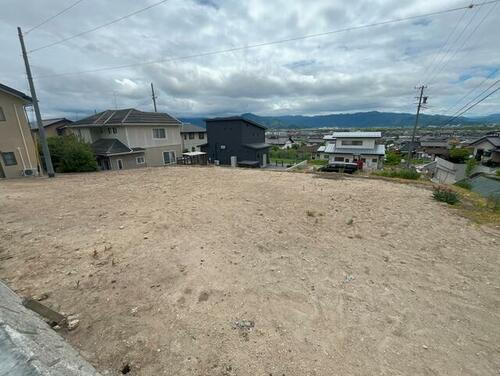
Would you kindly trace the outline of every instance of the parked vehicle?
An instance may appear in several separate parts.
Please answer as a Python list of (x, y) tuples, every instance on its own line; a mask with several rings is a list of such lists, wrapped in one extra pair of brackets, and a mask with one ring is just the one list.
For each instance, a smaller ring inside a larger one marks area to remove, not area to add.
[(351, 174), (357, 171), (358, 168), (356, 163), (338, 162), (333, 162), (335, 163), (330, 163), (326, 166), (323, 167), (319, 169), (319, 171), (326, 172), (338, 172), (349, 173)]

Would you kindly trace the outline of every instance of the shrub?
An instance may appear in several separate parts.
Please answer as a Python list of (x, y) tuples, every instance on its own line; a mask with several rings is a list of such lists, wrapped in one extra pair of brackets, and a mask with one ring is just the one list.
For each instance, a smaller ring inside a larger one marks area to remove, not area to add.
[(500, 195), (496, 194), (498, 195), (490, 195), (487, 199), (487, 206), (493, 210), (494, 211), (500, 211)]
[(388, 153), (387, 151), (385, 158), (385, 162), (383, 162), (387, 165), (397, 165), (401, 163), (402, 158), (401, 154), (397, 153), (393, 151), (389, 151)]
[(450, 150), (450, 155), (449, 159), (451, 162), (459, 164), (464, 163), (469, 159), (471, 151), (467, 148), (454, 148)]
[(459, 202), (459, 199), (458, 194), (451, 189), (445, 186), (436, 186), (438, 187), (434, 187), (433, 194), (433, 196), (435, 200), (447, 203), (451, 205), (453, 205)]
[(97, 170), (97, 164), (94, 153), (89, 144), (82, 142), (76, 136), (68, 135), (70, 136), (55, 137), (51, 137), (47, 139), (48, 144), (54, 168), (57, 172), (88, 172)]
[(455, 184), (455, 185), (467, 190), (471, 190), (472, 186), (470, 182), (466, 180), (463, 180), (456, 183)]
[(472, 158), (468, 160), (467, 159), (466, 166), (466, 171), (465, 169), (466, 176), (470, 176), (475, 168), (476, 168), (477, 164), (477, 163), (476, 159)]
[(500, 178), (500, 170), (497, 170), (496, 172), (496, 176), (499, 176)]
[(397, 178), (413, 180), (417, 180), (420, 178), (420, 174), (416, 171), (412, 169), (390, 169), (388, 170), (384, 170), (377, 172), (375, 172), (375, 175), (393, 178)]

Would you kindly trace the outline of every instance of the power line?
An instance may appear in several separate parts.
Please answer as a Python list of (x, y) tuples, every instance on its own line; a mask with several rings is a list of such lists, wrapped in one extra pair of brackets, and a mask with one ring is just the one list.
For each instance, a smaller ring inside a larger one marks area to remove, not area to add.
[(54, 15), (46, 19), (40, 23), (26, 31), (24, 34), (25, 35), (47, 23), (66, 12), (74, 7), (83, 1), (85, 0), (79, 0), (67, 7), (62, 10)]
[[(456, 31), (467, 13), (468, 10), (473, 8), (473, 7), (472, 3), (462, 14), (461, 16), (455, 25), (455, 26), (440, 49), (438, 53), (434, 56), (434, 58), (425, 70), (425, 77), (427, 77), (429, 72), (431, 68), (438, 58), (439, 56), (441, 59), (442, 55), (441, 54)], [(422, 81), (424, 82), (427, 80), (425, 79)]]
[(480, 10), (479, 9), (475, 12), (473, 12), (469, 20), (458, 35), (454, 40), (449, 46), (448, 48), (440, 58), (438, 62), (431, 71), (426, 78), (425, 81), (427, 83), (431, 81), (431, 78), (434, 78), (436, 72), (440, 67), (440, 66), (443, 62), (446, 63), (447, 61), (446, 59), (451, 51), (453, 50), (454, 46), (454, 44), (457, 44), (474, 20)]
[(445, 110), (442, 112), (447, 113), (453, 108), (474, 92), (483, 85), (486, 81), (494, 76), (495, 76), (499, 69), (495, 69), (487, 76), (476, 86), (471, 90), (464, 95), (454, 104), (450, 106)]
[[(106, 67), (89, 70), (48, 75), (36, 77), (38, 79), (71, 75), (94, 73), (103, 71), (116, 70), (151, 64), (171, 62), (209, 56), (257, 48), (314, 38), (351, 31), (374, 27), (411, 20), (450, 13), (470, 8), (470, 5), (449, 9), (423, 14), (373, 23), (343, 28), (335, 30), (320, 33), (310, 34), (284, 39), (242, 46), (189, 55), (171, 58), (161, 59), (110, 67)], [(479, 4), (472, 4), (473, 7), (478, 7), (493, 3), (498, 3), (500, 0), (492, 0)]]
[(53, 46), (73, 39), (84, 35), (98, 30), (105, 27), (109, 26), (125, 19), (143, 12), (157, 6), (163, 4), (169, 0), (163, 0), (148, 6), (140, 9), (128, 14), (106, 23), (100, 25), (91, 29), (84, 31), (74, 35), (52, 43), (30, 50), (29, 53), (32, 53), (44, 49), (48, 48)]
[(441, 67), (430, 79), (429, 77), (429, 82), (430, 82), (438, 76), (444, 69), (447, 65), (456, 55), (459, 51), (463, 50), (467, 43), (474, 34), (484, 22), (488, 17), (491, 13), (492, 14), (497, 4), (498, 3), (494, 3), (491, 8), (489, 12), (488, 10), (484, 16), (475, 27), (463, 41), (462, 45), (454, 51), (452, 55), (450, 57)]
[(500, 79), (499, 79), (494, 82), (487, 88), (480, 93), (475, 97), (464, 105), (453, 114), (452, 117), (457, 117), (461, 115), (456, 115), (461, 111), (468, 106), (493, 87), (500, 82)]
[[(465, 113), (479, 104), (495, 93), (499, 90), (500, 90), (500, 86), (494, 90), (473, 104), (463, 110), (459, 113), (449, 118), (441, 124), (439, 125), (442, 125), (453, 122), (455, 120), (460, 117)], [(500, 82), (500, 80), (497, 80), (496, 82), (487, 89), (480, 94), (481, 95), (486, 91), (488, 90), (497, 83)]]

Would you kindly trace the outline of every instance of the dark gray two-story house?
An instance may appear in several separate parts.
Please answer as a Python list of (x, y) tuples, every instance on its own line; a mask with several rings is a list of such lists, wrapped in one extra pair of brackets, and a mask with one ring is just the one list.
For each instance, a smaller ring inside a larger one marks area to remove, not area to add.
[(269, 157), (269, 151), (270, 145), (265, 142), (265, 133), (266, 127), (260, 124), (242, 117), (225, 117), (221, 118), (205, 119), (207, 131), (208, 144), (202, 146), (202, 151), (207, 151), (209, 159), (213, 162), (217, 161), (222, 165), (230, 165), (232, 156), (236, 157), (238, 166), (250, 166), (254, 167), (265, 166)]

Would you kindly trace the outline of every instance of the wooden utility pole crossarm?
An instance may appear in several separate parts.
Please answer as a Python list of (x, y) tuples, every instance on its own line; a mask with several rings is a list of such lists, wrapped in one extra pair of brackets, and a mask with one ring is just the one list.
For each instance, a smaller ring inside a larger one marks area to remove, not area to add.
[(20, 27), (18, 27), (18, 33), (22, 51), (24, 61), (31, 94), (32, 99), (35, 112), (36, 120), (38, 128), (39, 139), (41, 144), (47, 171), (49, 177), (53, 177), (55, 176), (50, 154), (43, 125), (40, 111), (37, 97), (34, 85), (29, 62), (26, 50), (22, 32)]

